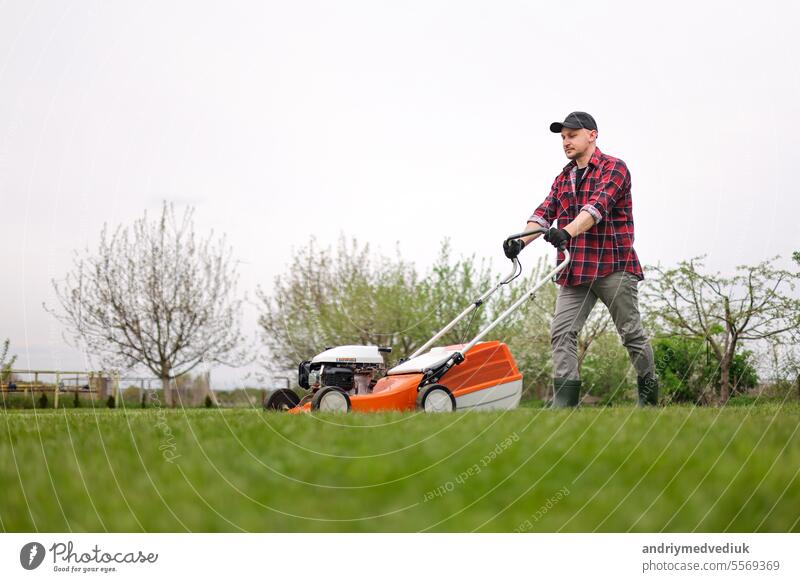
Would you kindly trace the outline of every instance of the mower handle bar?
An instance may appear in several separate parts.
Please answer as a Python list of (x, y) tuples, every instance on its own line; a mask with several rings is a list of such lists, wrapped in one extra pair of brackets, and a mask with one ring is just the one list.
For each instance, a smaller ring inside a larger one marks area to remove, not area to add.
[[(512, 260), (513, 268), (511, 273), (499, 281), (491, 288), (474, 301), (458, 315), (424, 344), (408, 357), (408, 359), (414, 358), (428, 350), (432, 345), (453, 328), (458, 322), (478, 308), (493, 294), (501, 287), (509, 283), (521, 273), (522, 268), (517, 257)], [(532, 230), (509, 236), (506, 241), (525, 236), (547, 232), (547, 229), (541, 228), (537, 228)], [(567, 263), (569, 259), (569, 255), (567, 251)], [(538, 290), (538, 285), (534, 290)], [(492, 328), (488, 328), (487, 332)], [(462, 353), (466, 351), (465, 348)]]
[[(535, 234), (544, 234), (548, 232), (548, 229), (540, 227), (538, 227), (531, 230), (509, 236), (505, 242)], [(561, 243), (563, 244), (558, 249), (564, 251), (566, 248), (566, 243)]]
[(477, 334), (470, 342), (457, 352), (462, 359), (465, 354), (487, 334), (495, 327), (515, 311), (527, 300), (533, 297), (538, 290), (549, 280), (561, 272), (570, 262), (570, 254), (568, 249), (561, 247), (564, 254), (564, 260), (560, 263), (549, 273), (538, 282), (532, 289), (525, 293), (516, 301), (493, 321)]
[(424, 344), (408, 357), (408, 359), (416, 357), (427, 350), (437, 341), (454, 327), (460, 321), (465, 317), (478, 308), (494, 293), (502, 286), (509, 283), (512, 280), (521, 272), (521, 266), (518, 259), (514, 257), (512, 271), (474, 301), (458, 315)]
[(549, 230), (541, 227), (538, 227), (531, 230), (516, 234), (511, 235), (505, 239), (505, 242), (531, 235), (536, 234), (545, 234)]

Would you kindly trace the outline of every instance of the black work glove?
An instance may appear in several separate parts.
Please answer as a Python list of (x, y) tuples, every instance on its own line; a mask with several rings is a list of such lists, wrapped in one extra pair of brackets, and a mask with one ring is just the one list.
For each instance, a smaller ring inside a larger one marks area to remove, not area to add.
[(513, 260), (522, 251), (526, 244), (520, 239), (505, 240), (503, 244), (503, 249), (506, 257)]
[(556, 249), (560, 249), (562, 246), (566, 246), (572, 237), (565, 229), (559, 229), (552, 227), (544, 235), (545, 240), (553, 245)]

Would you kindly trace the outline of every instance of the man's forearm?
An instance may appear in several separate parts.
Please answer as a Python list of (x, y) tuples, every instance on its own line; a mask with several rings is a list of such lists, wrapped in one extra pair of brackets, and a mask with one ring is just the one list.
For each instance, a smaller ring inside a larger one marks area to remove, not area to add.
[(576, 218), (564, 227), (564, 228), (573, 238), (595, 226), (595, 219), (590, 213), (584, 210), (580, 212)]
[[(529, 221), (526, 226), (525, 231), (529, 231), (538, 228), (542, 228), (542, 225), (534, 221)], [(530, 242), (534, 240), (540, 236), (540, 234), (536, 234), (520, 238), (525, 243), (526, 247)]]
[[(595, 223), (594, 217), (587, 211), (581, 211), (576, 218), (563, 228), (573, 237), (577, 236), (593, 227)], [(528, 221), (525, 230), (532, 230), (536, 228), (542, 228), (542, 225), (533, 221)], [(539, 237), (540, 233), (522, 238), (526, 246), (532, 241)]]

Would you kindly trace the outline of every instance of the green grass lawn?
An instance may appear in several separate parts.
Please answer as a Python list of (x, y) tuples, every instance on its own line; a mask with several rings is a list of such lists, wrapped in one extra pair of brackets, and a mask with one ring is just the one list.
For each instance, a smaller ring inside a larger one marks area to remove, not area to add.
[(504, 413), (408, 414), (295, 416), (256, 410), (61, 410), (0, 412), (0, 530), (5, 531), (724, 531), (800, 531), (800, 407), (795, 403), (720, 408), (671, 407), (654, 410), (615, 408), (562, 411), (526, 408)]

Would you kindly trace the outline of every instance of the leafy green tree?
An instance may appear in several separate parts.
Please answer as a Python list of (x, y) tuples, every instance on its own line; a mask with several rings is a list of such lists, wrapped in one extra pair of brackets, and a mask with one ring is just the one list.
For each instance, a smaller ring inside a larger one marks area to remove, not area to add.
[(771, 341), (767, 343), (766, 355), (766, 362), (771, 384), (769, 388), (772, 395), (786, 397), (793, 392), (796, 399), (800, 397), (800, 346), (797, 341)]
[[(448, 242), (443, 243), (440, 253), (430, 272), (421, 277), (414, 265), (399, 257), (389, 258), (372, 253), (369, 245), (341, 239), (336, 253), (329, 248), (320, 248), (315, 239), (296, 252), (290, 270), (275, 279), (271, 294), (259, 288), (257, 292), (262, 312), (258, 320), (265, 343), (278, 368), (292, 367), (329, 346), (351, 343), (392, 347), (392, 360), (407, 357), (457, 314), (489, 284), (492, 271), (483, 263), (476, 263), (473, 259), (452, 261)], [(457, 343), (465, 336), (467, 321), (442, 338), (443, 343)], [(476, 326), (485, 321), (485, 312), (478, 311), (472, 325)]]
[(795, 333), (800, 325), (800, 301), (793, 295), (800, 273), (776, 267), (777, 257), (754, 265), (738, 266), (734, 275), (725, 277), (718, 273), (708, 273), (704, 267), (703, 256), (680, 262), (676, 268), (651, 267), (657, 275), (645, 289), (645, 305), (649, 307), (651, 320), (670, 334), (706, 341), (719, 367), (719, 401), (724, 404), (730, 397), (736, 355), (742, 343), (790, 336)]
[[(652, 342), (657, 370), (664, 393), (669, 401), (682, 402), (704, 403), (710, 400), (715, 386), (719, 385), (721, 378), (721, 370), (716, 359), (710, 352), (708, 343), (702, 339), (679, 336), (657, 337)], [(758, 377), (752, 352), (746, 350), (734, 355), (730, 370), (732, 394), (744, 391), (757, 385)]]

